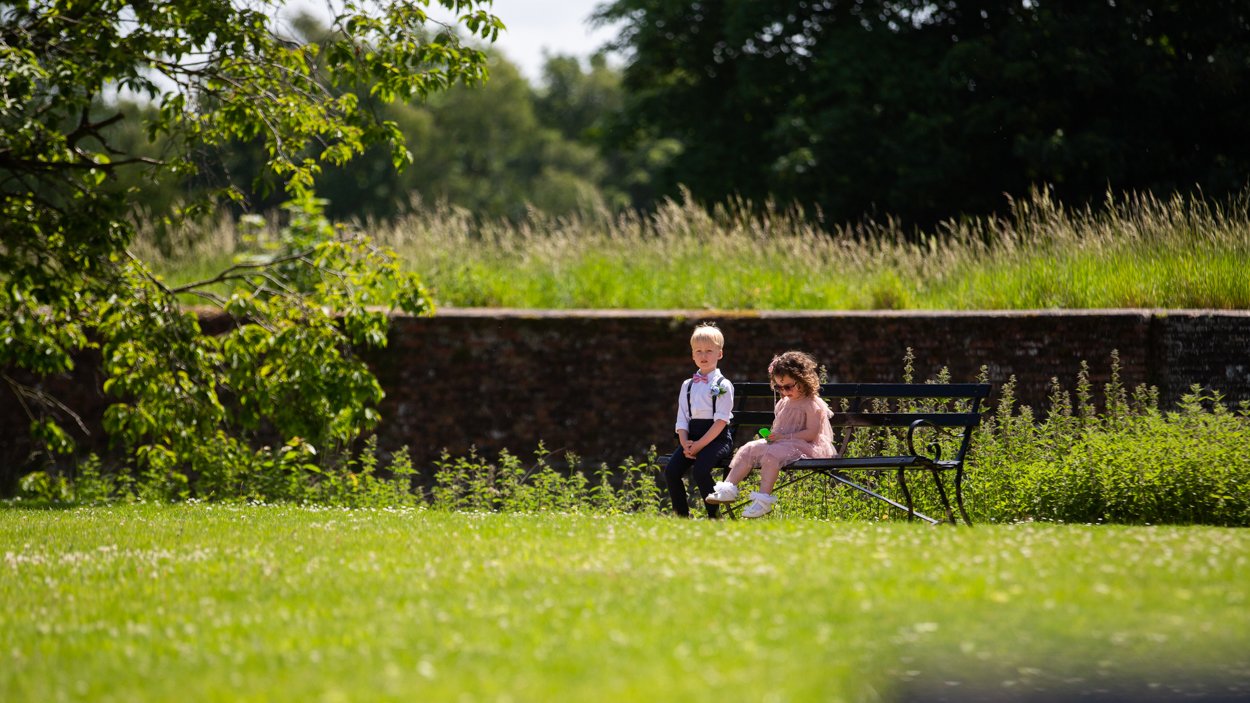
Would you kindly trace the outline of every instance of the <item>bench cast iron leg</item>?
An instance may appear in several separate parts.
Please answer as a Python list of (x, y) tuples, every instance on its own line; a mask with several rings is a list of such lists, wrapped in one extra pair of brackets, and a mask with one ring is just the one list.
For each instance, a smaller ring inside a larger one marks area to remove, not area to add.
[(949, 523), (953, 525), (957, 524), (946, 492), (938, 471), (936, 469), (931, 471), (934, 480)]
[(908, 518), (909, 522), (913, 520), (915, 516), (915, 514), (912, 497), (906, 483), (905, 476), (905, 471), (902, 469), (898, 469), (898, 479), (907, 504)]

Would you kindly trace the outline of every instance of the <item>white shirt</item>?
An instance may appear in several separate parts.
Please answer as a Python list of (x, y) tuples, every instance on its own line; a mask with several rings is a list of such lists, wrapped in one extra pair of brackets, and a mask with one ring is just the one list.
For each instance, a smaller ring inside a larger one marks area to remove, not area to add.
[[(733, 416), (734, 391), (732, 383), (717, 368), (710, 372), (707, 383), (693, 383), (693, 379), (688, 379), (683, 383), (679, 395), (675, 430), (688, 430), (690, 420), (697, 419), (723, 420), (729, 424)], [(716, 396), (715, 413), (713, 415), (712, 388), (718, 388), (721, 392)], [(686, 406), (688, 397), (690, 407)]]

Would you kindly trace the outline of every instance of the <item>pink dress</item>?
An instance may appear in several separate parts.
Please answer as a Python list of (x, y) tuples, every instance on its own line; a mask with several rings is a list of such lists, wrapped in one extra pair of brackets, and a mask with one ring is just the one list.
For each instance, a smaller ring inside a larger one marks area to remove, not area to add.
[(817, 396), (792, 399), (783, 398), (775, 404), (775, 418), (770, 432), (784, 437), (806, 430), (809, 422), (820, 422), (818, 439), (814, 443), (794, 438), (779, 439), (770, 443), (763, 439), (754, 440), (742, 446), (731, 460), (731, 468), (738, 468), (744, 465), (751, 467), (778, 468), (804, 458), (828, 458), (837, 455), (833, 443), (833, 433), (829, 420), (832, 412), (826, 402)]

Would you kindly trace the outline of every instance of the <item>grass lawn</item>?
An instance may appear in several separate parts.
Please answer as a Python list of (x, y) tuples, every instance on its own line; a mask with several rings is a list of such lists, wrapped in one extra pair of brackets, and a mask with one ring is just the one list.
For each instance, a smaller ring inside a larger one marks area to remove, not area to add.
[(633, 516), (517, 515), (194, 505), (65, 509), (0, 508), (0, 701), (266, 700), (763, 701), (1030, 699), (1110, 692), (1118, 700), (1166, 700), (1183, 693), (1228, 700), (1250, 698), (1250, 530), (1205, 528), (1025, 525), (955, 528), (782, 519), (724, 522)]

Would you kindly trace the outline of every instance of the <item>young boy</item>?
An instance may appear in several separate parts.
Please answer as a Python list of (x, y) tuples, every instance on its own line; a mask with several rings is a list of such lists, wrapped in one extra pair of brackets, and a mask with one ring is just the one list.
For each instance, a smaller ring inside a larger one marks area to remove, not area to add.
[[(718, 362), (723, 356), (724, 339), (720, 330), (711, 323), (703, 323), (695, 328), (690, 339), (692, 358), (699, 371), (683, 383), (679, 395), (675, 430), (679, 440), (679, 448), (671, 455), (664, 472), (674, 510), (679, 516), (690, 517), (684, 475), (691, 472), (702, 496), (712, 493), (715, 483), (712, 477), (712, 470), (715, 464), (732, 453), (732, 440), (728, 427), (733, 415), (733, 386), (718, 369)], [(710, 519), (718, 516), (718, 505), (704, 503)]]

